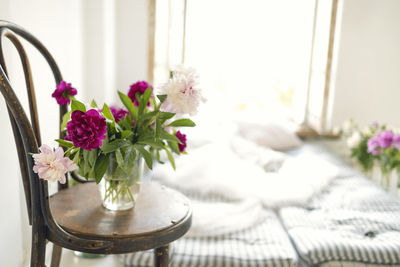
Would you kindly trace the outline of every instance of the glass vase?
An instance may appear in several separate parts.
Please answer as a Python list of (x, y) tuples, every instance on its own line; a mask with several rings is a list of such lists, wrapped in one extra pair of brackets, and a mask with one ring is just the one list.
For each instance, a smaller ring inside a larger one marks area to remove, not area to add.
[(109, 164), (106, 173), (99, 184), (100, 194), (103, 202), (103, 206), (107, 209), (115, 211), (132, 209), (135, 205), (135, 202), (140, 191), (140, 185), (143, 172), (143, 159), (138, 154), (135, 160), (132, 169), (130, 169), (128, 173), (119, 166), (114, 153), (111, 153), (109, 159)]
[(398, 185), (398, 173), (397, 169), (392, 169), (387, 175), (387, 189), (386, 189), (389, 194), (395, 197), (397, 197)]

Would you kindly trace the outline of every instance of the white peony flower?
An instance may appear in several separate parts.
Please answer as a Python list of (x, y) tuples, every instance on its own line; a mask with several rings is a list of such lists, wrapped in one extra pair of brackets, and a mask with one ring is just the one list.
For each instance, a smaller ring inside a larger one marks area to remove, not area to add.
[(205, 98), (202, 95), (201, 89), (197, 87), (198, 85), (198, 76), (194, 68), (186, 68), (182, 66), (178, 66), (173, 70), (173, 74), (172, 78), (170, 78), (168, 83), (162, 86), (160, 93), (167, 95), (167, 99), (163, 103), (161, 108), (165, 111), (171, 112), (179, 114), (187, 114), (194, 115), (197, 113), (197, 109), (201, 102), (205, 102)]
[(344, 133), (348, 134), (348, 133), (352, 131), (352, 130), (355, 126), (355, 124), (353, 120), (354, 119), (349, 119), (345, 121), (343, 125), (343, 129)]
[(358, 146), (360, 144), (361, 140), (361, 136), (359, 132), (357, 131), (353, 133), (351, 137), (347, 139), (347, 146), (350, 148), (354, 148)]
[(362, 133), (365, 135), (372, 135), (372, 131), (371, 127), (367, 126), (363, 129)]

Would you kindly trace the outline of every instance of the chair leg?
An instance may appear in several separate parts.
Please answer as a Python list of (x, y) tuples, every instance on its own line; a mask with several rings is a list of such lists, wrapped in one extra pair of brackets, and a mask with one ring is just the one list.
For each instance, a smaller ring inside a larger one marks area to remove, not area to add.
[(161, 247), (160, 247), (154, 250), (154, 266), (157, 267), (167, 267), (169, 264), (169, 245)]
[(31, 267), (45, 267), (45, 263), (46, 243), (46, 239), (44, 235), (44, 233), (34, 232), (32, 235), (32, 239), (31, 260)]
[(53, 249), (52, 254), (51, 263), (50, 267), (59, 267), (60, 261), (61, 259), (62, 247), (59, 246), (55, 244), (53, 244)]

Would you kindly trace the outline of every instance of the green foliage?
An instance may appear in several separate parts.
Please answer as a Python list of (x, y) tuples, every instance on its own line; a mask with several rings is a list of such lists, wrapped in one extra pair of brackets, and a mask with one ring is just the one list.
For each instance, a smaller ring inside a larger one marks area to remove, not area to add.
[[(122, 119), (117, 122), (107, 104), (103, 105), (101, 114), (106, 119), (107, 129), (106, 137), (102, 144), (99, 148), (88, 151), (84, 149), (74, 147), (72, 142), (58, 139), (57, 142), (68, 149), (66, 155), (72, 159), (79, 168), (78, 172), (82, 177), (95, 179), (98, 184), (104, 175), (111, 172), (115, 175), (129, 175), (135, 167), (135, 163), (139, 157), (143, 158), (149, 169), (153, 169), (153, 158), (161, 164), (165, 163), (160, 160), (160, 152), (165, 151), (172, 166), (175, 170), (175, 164), (172, 152), (176, 154), (181, 154), (178, 145), (180, 141), (175, 135), (170, 133), (165, 130), (166, 127), (192, 127), (196, 124), (189, 119), (179, 119), (172, 122), (170, 121), (175, 115), (175, 113), (161, 111), (160, 107), (167, 97), (166, 95), (158, 95), (159, 104), (153, 96), (151, 88), (147, 88), (145, 93), (136, 95), (139, 105), (135, 106), (129, 97), (121, 92), (118, 92), (119, 98), (129, 113)], [(64, 130), (74, 110), (79, 110), (86, 113), (85, 105), (79, 101), (73, 100), (71, 106), (71, 111), (64, 116), (62, 126)], [(92, 100), (91, 107), (97, 107), (96, 103)], [(148, 106), (149, 101), (153, 106)]]
[(393, 147), (389, 147), (385, 149), (379, 148), (379, 154), (375, 155), (368, 152), (368, 141), (376, 135), (383, 131), (387, 130), (387, 126), (383, 125), (379, 125), (371, 126), (366, 128), (361, 132), (358, 128), (354, 121), (350, 121), (351, 125), (351, 131), (348, 136), (357, 132), (360, 134), (361, 139), (357, 146), (351, 148), (351, 157), (357, 160), (357, 162), (361, 165), (362, 169), (366, 172), (370, 171), (373, 167), (375, 162), (379, 163), (382, 173), (386, 174), (395, 169), (400, 169), (400, 149)]
[(62, 121), (60, 127), (61, 131), (64, 131), (66, 129), (68, 121), (71, 119), (71, 115), (72, 111), (70, 111), (63, 115)]
[(104, 117), (114, 122), (115, 122), (115, 120), (110, 109), (109, 108), (107, 104), (104, 104), (103, 106), (103, 110), (102, 110)]
[(71, 110), (72, 112), (78, 110), (83, 111), (81, 112), (86, 112), (86, 108), (84, 104), (76, 100), (72, 100), (71, 106)]
[(180, 119), (176, 120), (169, 124), (168, 126), (175, 127), (192, 127), (196, 126), (194, 122), (192, 120), (188, 119)]
[(367, 143), (369, 139), (365, 137), (360, 141), (359, 145), (351, 150), (351, 157), (355, 158), (359, 162), (362, 167), (363, 171), (368, 171), (372, 169), (375, 156), (368, 152), (368, 148)]
[(118, 94), (119, 96), (121, 101), (125, 107), (126, 107), (128, 111), (132, 116), (135, 122), (137, 120), (138, 114), (137, 108), (135, 107), (130, 98), (126, 95), (119, 91), (118, 90)]

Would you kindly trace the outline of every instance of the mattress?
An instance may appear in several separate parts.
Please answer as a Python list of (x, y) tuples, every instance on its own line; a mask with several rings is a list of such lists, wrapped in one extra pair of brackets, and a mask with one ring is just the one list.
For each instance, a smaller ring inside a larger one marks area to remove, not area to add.
[[(270, 211), (265, 211), (265, 219), (258, 225), (249, 229), (238, 232), (215, 237), (197, 238), (183, 238), (172, 243), (171, 246), (171, 261), (170, 266), (175, 267), (189, 267), (194, 266), (202, 267), (243, 266), (255, 267), (260, 266), (283, 267), (291, 267), (297, 265), (297, 256), (286, 233), (274, 212)], [(122, 259), (126, 266), (153, 266), (153, 256), (152, 251), (148, 251), (124, 255)]]
[[(390, 196), (352, 167), (327, 145), (318, 141), (308, 143), (300, 149), (288, 152), (293, 156), (309, 153), (319, 156), (330, 161), (340, 168), (340, 174), (333, 182), (311, 200), (306, 207), (286, 207), (277, 211), (265, 210), (265, 221), (249, 229), (216, 237), (198, 238), (182, 238), (172, 244), (171, 255), (172, 260), (170, 266), (208, 266), (212, 267), (227, 266), (310, 266), (333, 267), (339, 266), (350, 267), (400, 266), (400, 202)], [(153, 266), (153, 255), (151, 251), (123, 255), (122, 260), (126, 266)]]
[(351, 177), (336, 178), (331, 185), (312, 201), (307, 208), (289, 207), (280, 210), (280, 217), (301, 258), (310, 264), (314, 265), (330, 261), (351, 261), (372, 264), (400, 264), (400, 202), (384, 192), (374, 184), (363, 177), (355, 176)]

